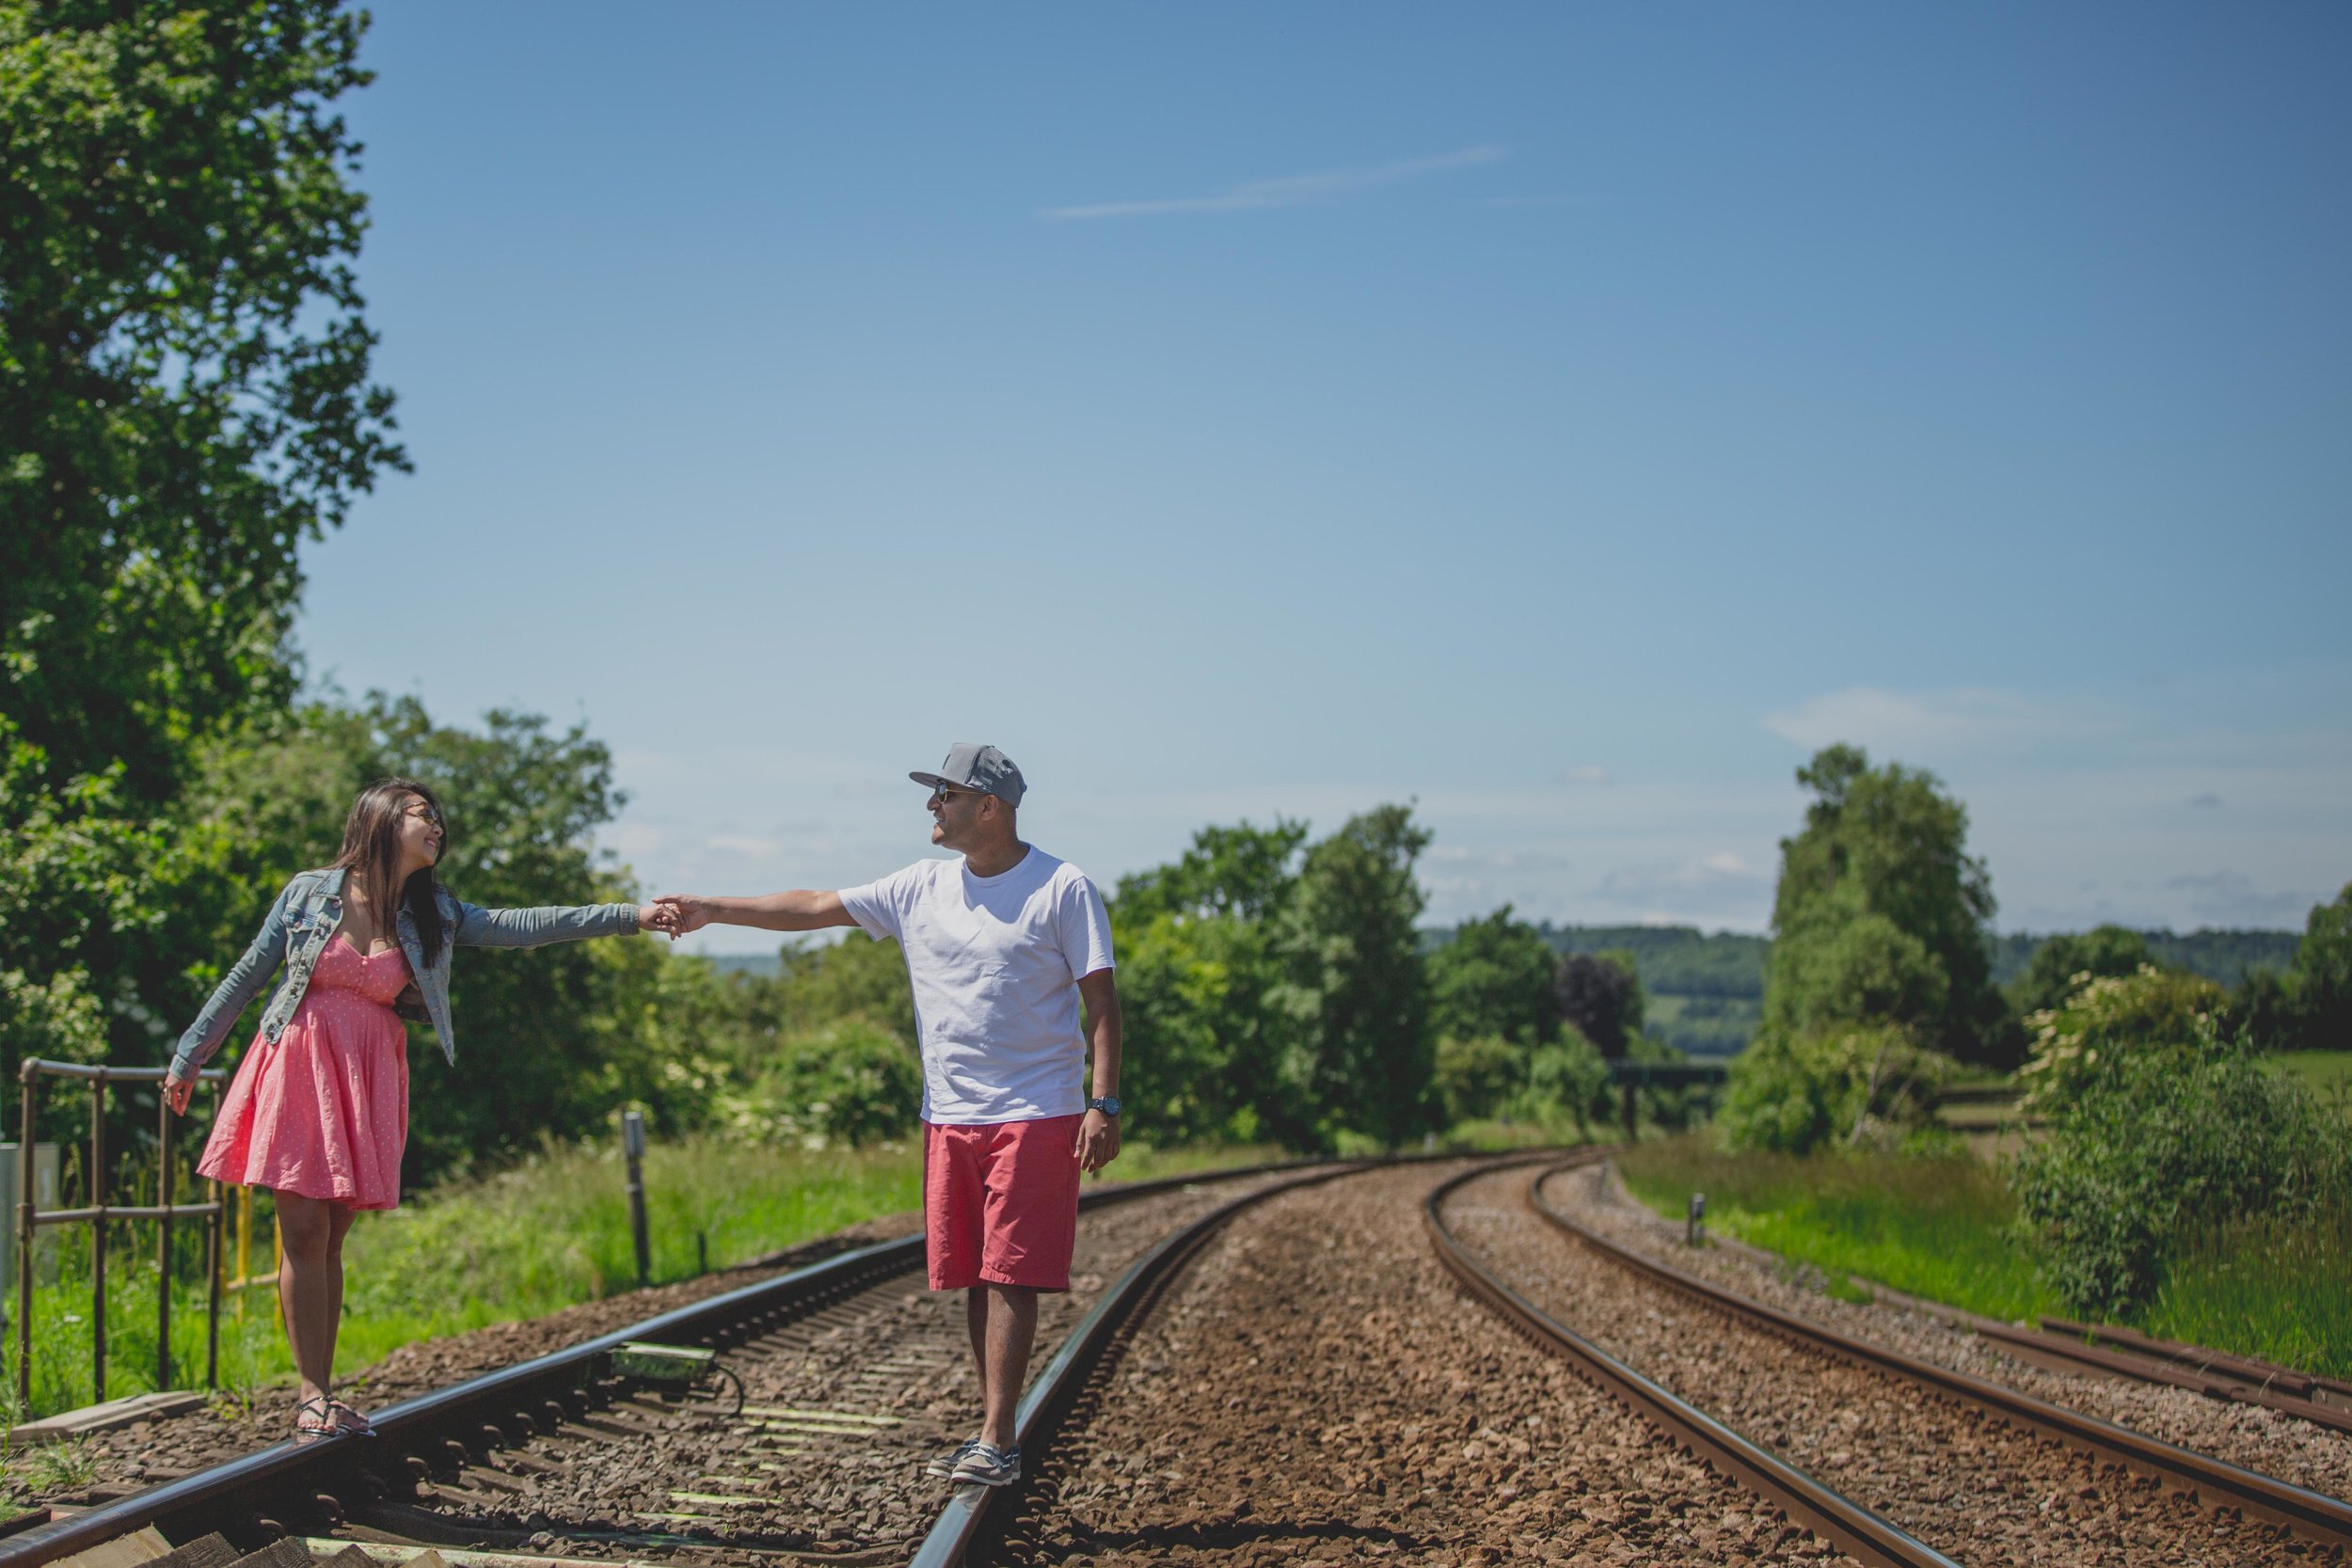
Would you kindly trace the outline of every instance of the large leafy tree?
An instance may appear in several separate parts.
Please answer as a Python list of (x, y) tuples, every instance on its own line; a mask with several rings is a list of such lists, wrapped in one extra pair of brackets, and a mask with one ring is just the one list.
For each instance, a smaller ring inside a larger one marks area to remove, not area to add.
[(1384, 805), (1352, 818), (1342, 830), (1310, 848), (1277, 927), (1287, 980), (1273, 998), (1291, 1024), (1278, 1068), (1286, 1090), (1281, 1107), (1294, 1121), (1280, 1130), (1288, 1142), (1326, 1146), (1343, 1130), (1394, 1145), (1426, 1129), (1432, 1109), (1427, 1092), (1434, 1068), (1426, 981), (1415, 926), (1425, 904), (1413, 867), (1430, 838), (1405, 805)]
[(1502, 1038), (1529, 1052), (1555, 1038), (1561, 1019), (1560, 1000), (1554, 987), (1557, 956), (1538, 927), (1514, 918), (1512, 907), (1506, 904), (1486, 917), (1467, 921), (1426, 959), (1432, 1026), (1439, 1039)]
[(1165, 1141), (1280, 1133), (1311, 1121), (1301, 1109), (1289, 1106), (1277, 1073), (1290, 1020), (1268, 1000), (1283, 978), (1272, 917), (1288, 908), (1308, 825), (1279, 817), (1270, 829), (1245, 823), (1202, 828), (1179, 861), (1122, 878), (1111, 905), (1128, 1050), (1122, 1068), (1122, 1095), (1132, 1107), (1129, 1125), (1145, 1135)]
[(300, 587), (297, 546), (338, 522), (377, 474), (405, 462), (391, 436), (390, 395), (367, 378), (373, 343), (350, 267), (364, 226), (364, 199), (348, 182), (359, 150), (328, 105), (368, 77), (355, 63), (364, 20), (326, 0), (249, 0), (202, 9), (135, 0), (0, 0), (0, 1053), (83, 1056), (143, 1048), (181, 999), (153, 986), (157, 934), (186, 924), (193, 889), (220, 889), (169, 816), (212, 740), (284, 710), (294, 682), (284, 632)]
[(327, 105), (370, 77), (355, 63), (364, 20), (326, 0), (255, 0), (214, 6), (0, 0), (0, 660), (8, 716), (58, 778), (120, 765), (136, 796), (159, 800), (178, 778), (188, 736), (286, 688), (280, 639), (300, 587), (296, 546), (342, 520), (353, 498), (405, 457), (390, 436), (390, 393), (368, 381), (372, 346), (351, 265), (365, 225), (365, 198), (347, 182), (360, 149)]
[(2332, 902), (2312, 907), (2292, 972), (2291, 987), (2302, 1024), (2301, 1042), (2316, 1049), (2352, 1049), (2352, 884), (2347, 884)]
[(1861, 749), (1837, 744), (1820, 751), (1797, 776), (1816, 795), (1800, 833), (1784, 841), (1764, 1005), (1765, 1030), (1790, 1038), (1869, 1025), (1893, 1024), (1911, 1030), (1921, 1044), (1970, 1060), (1994, 1060), (2014, 1053), (2002, 1001), (1991, 981), (1986, 928), (1995, 907), (1986, 868), (1966, 851), (1966, 811), (1931, 774), (1894, 764), (1873, 768)]

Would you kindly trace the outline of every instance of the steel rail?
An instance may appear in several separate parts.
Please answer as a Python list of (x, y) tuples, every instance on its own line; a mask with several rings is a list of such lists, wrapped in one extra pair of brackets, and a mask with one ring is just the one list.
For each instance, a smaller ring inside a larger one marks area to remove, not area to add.
[[(307, 1444), (280, 1443), (186, 1477), (0, 1539), (0, 1568), (34, 1568), (151, 1525), (178, 1544), (217, 1531), (242, 1545), (294, 1532), (281, 1520), (347, 1513), (343, 1498), (379, 1499), (388, 1489), (375, 1472), (493, 1451), (586, 1409), (595, 1386), (610, 1379), (612, 1351), (628, 1341), (714, 1345), (739, 1341), (922, 1263), (923, 1237), (918, 1233), (854, 1249), (803, 1268), (681, 1307), (575, 1345), (401, 1402), (372, 1415), (373, 1438), (339, 1434)], [(1091, 1210), (1179, 1189), (1313, 1166), (1314, 1161), (1286, 1163), (1161, 1178), (1083, 1194), (1081, 1206)]]
[[(1788, 1515), (1860, 1561), (1877, 1568), (1960, 1568), (1956, 1562), (1874, 1512), (1838, 1493), (1688, 1402), (1549, 1316), (1472, 1255), (1445, 1225), (1441, 1206), (1454, 1190), (1486, 1171), (1472, 1171), (1440, 1183), (1425, 1200), (1424, 1220), (1440, 1261), (1470, 1290), (1545, 1349), (1567, 1358), (1593, 1383), (1717, 1469), (1782, 1509)], [(1555, 1169), (1589, 1164), (1601, 1157), (1597, 1151)]]
[(2281, 1526), (2318, 1544), (2352, 1548), (2352, 1504), (2063, 1407), (2001, 1385), (1906, 1355), (1749, 1298), (1613, 1243), (1552, 1206), (1541, 1192), (1546, 1179), (1572, 1166), (1564, 1164), (1537, 1176), (1527, 1190), (1526, 1202), (1536, 1214), (1611, 1260), (1765, 1329), (1954, 1397), (2010, 1422), (2186, 1493), (2205, 1508), (2228, 1506)]
[(2352, 1388), (2339, 1382), (2275, 1365), (2144, 1336), (2125, 1328), (2045, 1318), (2038, 1329), (1982, 1320), (1969, 1320), (1966, 1325), (1984, 1338), (2015, 1347), (2038, 1358), (2060, 1358), (2075, 1365), (2141, 1381), (2186, 1388), (2215, 1400), (2255, 1404), (2342, 1433), (2352, 1433), (2352, 1406), (2331, 1402), (2344, 1399)]

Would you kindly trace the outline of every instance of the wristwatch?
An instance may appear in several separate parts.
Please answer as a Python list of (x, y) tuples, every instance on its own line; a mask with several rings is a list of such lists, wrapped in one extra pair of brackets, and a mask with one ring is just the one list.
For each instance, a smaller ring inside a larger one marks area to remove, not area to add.
[(1090, 1098), (1087, 1101), (1088, 1109), (1100, 1111), (1108, 1116), (1116, 1117), (1120, 1114), (1121, 1102), (1117, 1096)]

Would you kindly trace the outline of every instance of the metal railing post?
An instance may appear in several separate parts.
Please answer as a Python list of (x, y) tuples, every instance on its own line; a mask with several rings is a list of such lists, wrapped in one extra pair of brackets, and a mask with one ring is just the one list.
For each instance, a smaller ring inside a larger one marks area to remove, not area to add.
[(221, 1181), (213, 1180), (210, 1185), (214, 1212), (208, 1223), (207, 1272), (208, 1279), (207, 1384), (210, 1388), (218, 1388), (218, 1334), (222, 1291), (226, 1226), (226, 1204)]
[(173, 1116), (167, 1091), (159, 1085), (158, 1127), (158, 1207), (163, 1211), (158, 1217), (158, 1291), (157, 1391), (171, 1387), (170, 1318), (171, 1314), (172, 1148)]
[(105, 1402), (105, 1255), (106, 1238), (104, 1105), (107, 1078), (102, 1066), (93, 1083), (90, 1138), (91, 1159), (87, 1180), (93, 1216), (92, 1327), (94, 1351), (94, 1403)]
[(22, 1107), (19, 1162), (19, 1202), (16, 1212), (18, 1280), (18, 1396), (20, 1406), (29, 1415), (31, 1400), (31, 1325), (34, 1278), (33, 1247), (35, 1235), (34, 1210), (36, 1169), (34, 1132), (38, 1064), (29, 1058), (21, 1066)]
[(649, 1282), (650, 1265), (649, 1236), (642, 1166), (645, 1147), (644, 1122), (641, 1113), (632, 1110), (623, 1113), (624, 1148), (628, 1172), (628, 1193), (637, 1271), (637, 1284), (641, 1289)]

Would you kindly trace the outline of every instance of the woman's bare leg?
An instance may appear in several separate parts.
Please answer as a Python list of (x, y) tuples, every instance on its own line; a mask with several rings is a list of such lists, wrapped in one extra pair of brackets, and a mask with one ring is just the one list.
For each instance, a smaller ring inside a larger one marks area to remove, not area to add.
[(278, 1223), (284, 1251), (278, 1279), (281, 1313), (300, 1380), (300, 1398), (306, 1402), (326, 1394), (330, 1389), (335, 1342), (339, 1326), (342, 1283), (341, 1245), (355, 1214), (351, 1207), (287, 1192), (277, 1193)]

